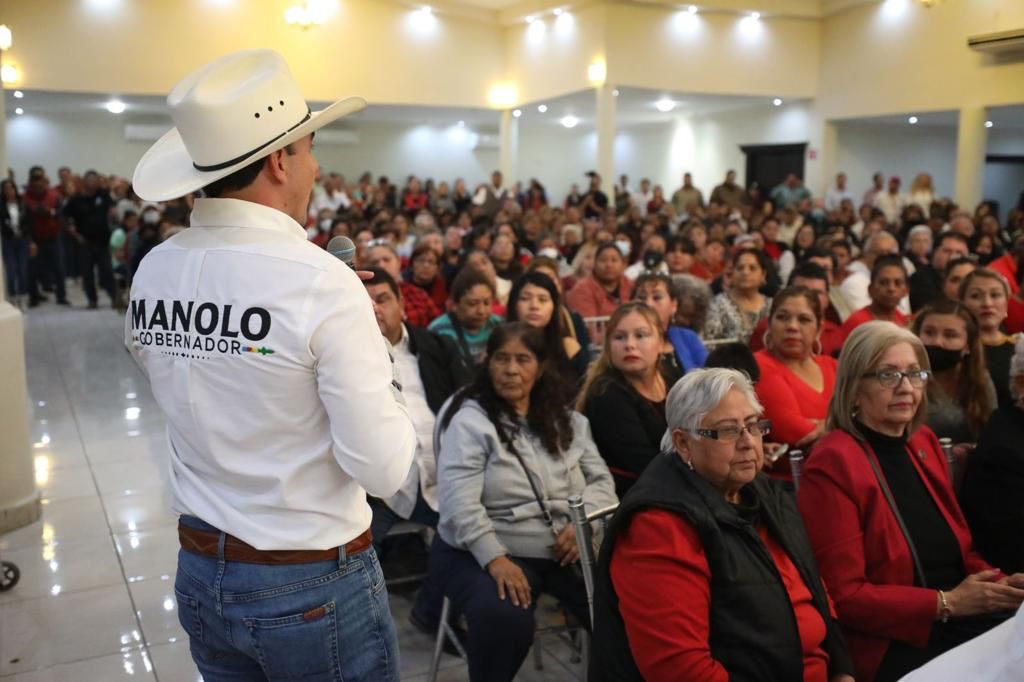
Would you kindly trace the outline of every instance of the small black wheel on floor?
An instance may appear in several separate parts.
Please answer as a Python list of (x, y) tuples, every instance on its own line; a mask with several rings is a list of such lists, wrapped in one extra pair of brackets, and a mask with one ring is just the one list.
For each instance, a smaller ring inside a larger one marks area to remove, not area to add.
[(0, 562), (0, 592), (5, 592), (13, 588), (18, 582), (20, 578), (20, 571), (15, 564), (8, 562)]

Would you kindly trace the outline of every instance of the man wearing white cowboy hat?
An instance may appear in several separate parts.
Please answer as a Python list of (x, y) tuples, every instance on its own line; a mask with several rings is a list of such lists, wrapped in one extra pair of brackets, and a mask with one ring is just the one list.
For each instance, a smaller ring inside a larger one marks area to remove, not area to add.
[(367, 493), (386, 499), (400, 487), (411, 466), (416, 436), (393, 376), (370, 301), (355, 271), (307, 241), (303, 225), (318, 165), (311, 152), (314, 130), (366, 106), (361, 98), (348, 98), (311, 113), (283, 59), (271, 50), (251, 50), (224, 56), (181, 80), (167, 98), (176, 127), (154, 144), (135, 168), (134, 187), (143, 200), (162, 201), (204, 189), (191, 215), (191, 226), (148, 253), (133, 282), (125, 341), (150, 379), (154, 395), (166, 416), (170, 456), (170, 485), (181, 545), (176, 583), (179, 620), (189, 635), (193, 659), (207, 682), (232, 679), (399, 680), (397, 642), (381, 571), (370, 542)]

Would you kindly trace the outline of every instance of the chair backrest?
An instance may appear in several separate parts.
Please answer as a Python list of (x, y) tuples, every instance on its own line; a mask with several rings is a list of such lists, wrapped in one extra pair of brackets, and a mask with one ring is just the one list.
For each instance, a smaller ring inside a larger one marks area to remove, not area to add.
[(711, 350), (719, 346), (729, 344), (740, 342), (740, 338), (725, 338), (721, 339), (701, 339), (706, 349)]
[(574, 495), (567, 499), (574, 526), (580, 558), (580, 563), (585, 585), (591, 621), (593, 624), (594, 610), (594, 582), (593, 573), (596, 562), (596, 552), (594, 546), (593, 524), (600, 521), (605, 529), (609, 519), (618, 509), (618, 504), (612, 505), (587, 514), (581, 495)]
[(606, 329), (610, 316), (597, 316), (593, 317), (585, 317), (583, 320), (590, 338), (590, 345), (589, 349), (593, 355), (599, 354), (603, 347), (604, 337)]
[(794, 487), (798, 492), (800, 483), (805, 456), (802, 450), (795, 449), (789, 451), (788, 455)]

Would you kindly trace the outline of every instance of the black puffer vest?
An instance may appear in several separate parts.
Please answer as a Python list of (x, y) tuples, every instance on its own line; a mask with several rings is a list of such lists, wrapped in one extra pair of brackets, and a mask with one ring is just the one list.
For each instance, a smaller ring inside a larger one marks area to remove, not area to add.
[[(591, 682), (622, 682), (644, 680), (633, 659), (608, 568), (617, 536), (627, 528), (634, 514), (653, 507), (674, 512), (694, 526), (702, 543), (712, 576), (709, 642), (711, 656), (728, 670), (731, 682), (803, 682), (803, 652), (791, 601), (772, 557), (753, 524), (744, 519), (738, 510), (707, 482), (693, 473), (674, 452), (658, 454), (623, 500), (610, 525), (595, 572), (595, 621), (589, 678)], [(813, 595), (813, 603), (825, 621), (828, 633), (823, 647), (830, 658), (829, 676), (853, 671), (839, 627), (830, 615), (828, 602), (804, 527), (788, 485), (759, 474), (743, 493), (759, 507), (758, 518), (791, 559)], [(680, 670), (676, 679), (687, 680), (687, 671)]]

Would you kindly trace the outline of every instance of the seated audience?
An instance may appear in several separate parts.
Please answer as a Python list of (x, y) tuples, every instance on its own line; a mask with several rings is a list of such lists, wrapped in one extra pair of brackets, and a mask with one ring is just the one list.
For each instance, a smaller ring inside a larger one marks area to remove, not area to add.
[(665, 261), (671, 275), (685, 274), (689, 274), (695, 262), (696, 254), (696, 250), (693, 244), (686, 238), (681, 235), (677, 235), (672, 237), (668, 244), (665, 256)]
[(495, 293), (493, 282), (482, 272), (472, 267), (466, 267), (456, 277), (452, 285), (448, 312), (433, 321), (429, 326), (429, 330), (443, 336), (453, 339), (463, 361), (470, 367), (476, 367), (482, 361), (489, 337), (502, 320), (492, 312), (492, 303)]
[(868, 290), (870, 301), (868, 305), (853, 313), (844, 323), (842, 329), (842, 336), (844, 341), (855, 328), (869, 321), (876, 320), (892, 322), (900, 326), (906, 326), (908, 319), (899, 309), (900, 300), (907, 294), (907, 274), (901, 256), (880, 256), (874, 263), (871, 273), (871, 282)]
[[(938, 438), (949, 437), (955, 445), (975, 443), (996, 406), (997, 401), (994, 387), (986, 367), (977, 320), (965, 306), (955, 301), (941, 300), (927, 306), (918, 313), (911, 328), (923, 343), (928, 356), (932, 376), (927, 385), (927, 424)], [(967, 453), (964, 446), (955, 451), (961, 458)]]
[[(943, 284), (947, 269), (953, 262), (968, 256), (969, 252), (967, 239), (957, 232), (946, 232), (939, 235), (929, 264), (915, 263), (916, 270), (909, 280), (909, 293), (911, 310), (915, 312), (943, 295)], [(930, 238), (930, 229), (925, 226), (918, 226), (927, 229)], [(952, 296), (955, 301), (959, 296)]]
[(560, 313), (562, 308), (559, 290), (549, 274), (541, 271), (533, 271), (522, 275), (513, 286), (509, 300), (507, 321), (521, 321), (543, 332), (551, 365), (561, 377), (572, 385), (578, 385), (586, 373), (590, 358), (589, 349), (583, 347), (571, 333), (567, 332), (563, 326), (564, 319)]
[(542, 255), (538, 255), (532, 259), (526, 268), (526, 272), (538, 271), (546, 274), (550, 277), (557, 287), (562, 304), (560, 308), (564, 332), (576, 340), (582, 348), (588, 349), (588, 363), (589, 359), (590, 339), (586, 324), (581, 315), (569, 309), (564, 302), (565, 292), (560, 274), (559, 261)]
[(495, 294), (492, 303), (492, 310), (496, 316), (504, 316), (506, 312), (506, 305), (512, 284), (510, 280), (498, 276), (492, 261), (485, 251), (474, 249), (465, 256), (464, 267), (472, 268), (482, 272), (492, 284)]
[[(765, 348), (755, 354), (761, 379), (756, 387), (758, 397), (765, 409), (765, 416), (773, 423), (773, 441), (806, 450), (825, 434), (825, 422), (835, 383), (836, 361), (833, 357), (821, 354), (820, 336), (822, 323), (820, 300), (816, 293), (806, 288), (794, 286), (782, 290), (773, 300), (768, 331), (765, 335)], [(768, 467), (772, 473), (785, 477), (789, 475), (788, 457)]]
[[(830, 288), (828, 274), (821, 266), (813, 262), (804, 262), (797, 265), (790, 275), (787, 287), (797, 286), (807, 288), (816, 293), (822, 312), (820, 340), (822, 355), (837, 356), (841, 348), (843, 338), (841, 326), (827, 316), (831, 313), (837, 317), (830, 307)], [(770, 316), (759, 321), (750, 338), (750, 348), (755, 352), (764, 348), (764, 336), (768, 329)]]
[(846, 269), (847, 273), (839, 288), (854, 312), (867, 306), (871, 303), (869, 291), (875, 262), (878, 258), (888, 255), (898, 255), (899, 249), (897, 240), (890, 232), (880, 231), (871, 236), (865, 241), (863, 250), (859, 259), (850, 262)]
[(955, 301), (960, 301), (960, 289), (963, 282), (969, 274), (978, 268), (977, 264), (968, 258), (964, 257), (950, 261), (946, 268), (942, 283), (942, 294), (945, 299)]
[[(592, 274), (581, 279), (566, 295), (566, 301), (569, 307), (585, 318), (610, 316), (621, 303), (629, 300), (633, 287), (633, 282), (624, 275), (626, 261), (616, 243), (606, 242), (597, 247)], [(599, 344), (602, 339), (595, 339)]]
[(660, 320), (654, 310), (641, 302), (622, 305), (610, 318), (606, 331), (606, 342), (600, 355), (590, 367), (576, 408), (588, 418), (595, 441), (614, 478), (617, 494), (623, 495), (657, 454), (665, 427), (665, 400), (669, 387), (659, 369), (664, 339)]
[(734, 339), (747, 343), (759, 320), (767, 315), (772, 301), (760, 292), (760, 288), (767, 282), (767, 270), (772, 266), (763, 252), (750, 249), (742, 249), (733, 256), (731, 281), (727, 289), (713, 298), (709, 306), (703, 335), (706, 340)]
[(680, 680), (791, 680), (852, 682), (853, 667), (818, 571), (797, 509), (788, 487), (759, 473), (764, 458), (763, 437), (770, 432), (770, 422), (761, 420), (763, 411), (747, 377), (734, 369), (699, 369), (682, 378), (668, 395), (668, 429), (659, 454), (624, 498), (610, 525), (595, 576), (595, 628), (589, 679), (601, 681)]
[[(693, 242), (697, 251), (697, 258), (690, 270), (691, 274), (700, 278), (709, 283), (720, 277), (726, 265), (726, 246), (721, 240), (708, 240), (702, 247)], [(704, 226), (700, 226), (700, 230), (693, 230), (690, 234), (704, 234), (707, 241), (706, 232), (702, 232)]]
[(410, 264), (404, 275), (404, 280), (413, 284), (423, 290), (440, 310), (444, 309), (448, 299), (447, 283), (441, 272), (441, 258), (434, 246), (428, 243), (420, 243), (413, 250), (410, 260)]
[(580, 558), (566, 500), (581, 493), (590, 511), (616, 503), (611, 477), (592, 440), (586, 419), (569, 408), (564, 382), (549, 370), (543, 333), (521, 322), (500, 326), (489, 339), (485, 363), (475, 382), (457, 395), (442, 422), (443, 433), (438, 464), (440, 522), (431, 555), (431, 572), (437, 575), (456, 612), (464, 614), (469, 628), (466, 642), (470, 680), (477, 682), (509, 682), (515, 677), (533, 642), (535, 601), (541, 592), (556, 596), (564, 608), (589, 627), (588, 605), (583, 580), (573, 566)]
[(1010, 291), (1007, 281), (1000, 275), (987, 268), (979, 268), (967, 275), (961, 286), (960, 300), (977, 318), (985, 351), (985, 362), (996, 391), (999, 407), (1010, 407), (1014, 402), (1009, 390), (1009, 378), (1010, 362), (1014, 352), (1014, 340), (1003, 332), (1002, 325), (1007, 316)]
[(1024, 525), (1024, 457), (1024, 347), (1024, 342), (1018, 341), (1011, 365), (1011, 391), (1015, 401), (1010, 407), (999, 407), (982, 431), (976, 448), (967, 460), (961, 493), (963, 511), (971, 530), (975, 547), (986, 560), (1008, 572), (1024, 571), (1024, 544), (1021, 540), (1021, 530)]
[[(377, 321), (382, 333), (392, 345), (392, 355), (402, 383), (402, 393), (417, 434), (417, 447), (413, 465), (400, 490), (387, 500), (370, 497), (368, 501), (373, 513), (371, 528), (375, 549), (383, 557), (383, 542), (392, 526), (403, 519), (436, 528), (438, 520), (437, 505), (437, 466), (433, 443), (435, 416), (454, 391), (471, 380), (469, 368), (464, 364), (451, 340), (403, 322), (404, 314), (399, 286), (384, 270), (374, 268), (372, 278), (363, 282), (372, 301)], [(428, 579), (421, 589), (411, 613), (412, 622), (423, 631), (436, 632), (440, 615), (442, 596), (435, 580)]]
[(853, 330), (841, 355), (828, 422), (831, 431), (817, 445), (805, 463), (797, 498), (817, 561), (847, 639), (859, 680), (893, 681), (945, 651), (999, 624), (1024, 598), (1024, 575), (1003, 576), (976, 553), (951, 485), (946, 459), (933, 432), (925, 425), (924, 388), (931, 377), (926, 350), (914, 333), (887, 322), (869, 322)]
[(433, 320), (441, 315), (443, 308), (434, 302), (428, 293), (414, 283), (401, 279), (401, 261), (395, 246), (389, 241), (378, 239), (370, 242), (367, 247), (365, 261), (368, 266), (382, 269), (390, 275), (399, 285), (401, 290), (405, 313), (405, 320), (415, 327), (427, 327)]
[(705, 362), (705, 368), (711, 368), (715, 367), (740, 370), (749, 378), (751, 385), (756, 387), (760, 379), (760, 371), (754, 354), (748, 345), (738, 342), (720, 344), (710, 351)]
[(633, 299), (649, 306), (656, 312), (659, 318), (664, 339), (660, 364), (660, 369), (669, 387), (688, 371), (703, 366), (707, 352), (698, 335), (690, 329), (673, 324), (678, 309), (679, 301), (672, 285), (672, 279), (667, 275), (644, 274), (637, 280), (633, 294)]

